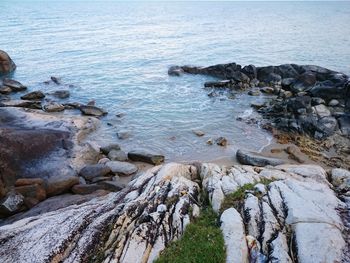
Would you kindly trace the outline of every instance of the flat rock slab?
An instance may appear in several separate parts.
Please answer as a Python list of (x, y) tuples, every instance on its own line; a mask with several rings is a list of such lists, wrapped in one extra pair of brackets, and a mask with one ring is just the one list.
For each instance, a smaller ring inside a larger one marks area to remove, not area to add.
[(160, 154), (156, 154), (149, 152), (141, 150), (135, 150), (128, 153), (128, 158), (133, 161), (138, 161), (148, 163), (155, 165), (158, 165), (164, 162), (165, 157), (164, 156)]
[(279, 165), (286, 163), (286, 161), (281, 159), (263, 156), (257, 153), (240, 150), (238, 150), (236, 154), (236, 157), (238, 161), (242, 164), (252, 165), (257, 166), (261, 166), (261, 167), (265, 166), (270, 165), (274, 166)]
[(128, 176), (133, 174), (137, 172), (138, 170), (137, 166), (133, 164), (126, 162), (115, 161), (111, 161), (106, 163), (106, 166), (109, 167), (112, 172), (116, 174), (121, 175)]
[(229, 208), (223, 212), (220, 219), (221, 223), (221, 230), (222, 230), (225, 242), (227, 255), (226, 258), (226, 262), (229, 263), (236, 262), (247, 263), (249, 262), (248, 257), (248, 250), (243, 222), (241, 217), (237, 210), (233, 208)]

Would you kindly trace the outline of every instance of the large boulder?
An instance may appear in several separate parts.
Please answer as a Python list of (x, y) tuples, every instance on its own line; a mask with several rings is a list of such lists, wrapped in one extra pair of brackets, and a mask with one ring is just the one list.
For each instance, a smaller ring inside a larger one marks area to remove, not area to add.
[(4, 51), (0, 50), (0, 75), (4, 74), (8, 74), (12, 72), (16, 69), (16, 65), (15, 64), (8, 54)]

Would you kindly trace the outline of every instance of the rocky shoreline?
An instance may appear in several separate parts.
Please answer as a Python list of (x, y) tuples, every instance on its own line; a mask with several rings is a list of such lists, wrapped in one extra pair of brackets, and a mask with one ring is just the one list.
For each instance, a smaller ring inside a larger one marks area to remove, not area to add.
[[(278, 66), (258, 67), (251, 65), (244, 67), (234, 63), (205, 67), (175, 66), (169, 69), (169, 75), (179, 76), (185, 73), (210, 75), (219, 79), (215, 82), (205, 83), (205, 87), (211, 89), (208, 95), (215, 96), (215, 89), (225, 90), (230, 93), (245, 92), (253, 96), (266, 96), (266, 103), (251, 105), (262, 115), (260, 120), (241, 120), (258, 124), (272, 132), (279, 142), (288, 144), (268, 149), (269, 153), (255, 153), (240, 149), (235, 156), (241, 165), (226, 166), (209, 163), (193, 163), (189, 164), (165, 163), (163, 155), (137, 150), (125, 153), (117, 143), (98, 145), (87, 136), (98, 128), (99, 118), (107, 113), (92, 102), (88, 106), (77, 103), (60, 103), (60, 99), (70, 95), (63, 88), (51, 95), (37, 90), (24, 94), (19, 101), (11, 100), (11, 93), (26, 92), (27, 87), (9, 77), (16, 67), (8, 54), (0, 51), (0, 73), (6, 75), (2, 80), (0, 110), (0, 191), (0, 255), (2, 262), (153, 262), (172, 241), (181, 238), (189, 224), (197, 219), (206, 199), (217, 214), (226, 249), (226, 262), (350, 262), (350, 148), (350, 85), (348, 75), (315, 66), (300, 66), (292, 64)], [(82, 115), (58, 115), (54, 112), (78, 109)], [(62, 84), (59, 78), (51, 77), (50, 82), (59, 88)], [(220, 145), (226, 145), (226, 138), (220, 138)], [(198, 137), (203, 131), (193, 131)], [(281, 158), (282, 152), (288, 158)]]

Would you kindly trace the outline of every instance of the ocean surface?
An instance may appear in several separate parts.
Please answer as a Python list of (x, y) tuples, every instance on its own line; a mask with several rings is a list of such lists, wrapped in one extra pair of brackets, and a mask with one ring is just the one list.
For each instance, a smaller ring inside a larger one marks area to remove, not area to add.
[[(47, 92), (59, 89), (70, 89), (71, 97), (65, 101), (87, 102), (95, 99), (96, 105), (104, 108), (110, 113), (103, 119), (100, 131), (94, 138), (99, 141), (118, 141), (125, 150), (144, 148), (164, 153), (168, 160), (210, 160), (225, 156), (232, 156), (237, 148), (259, 150), (271, 140), (270, 135), (255, 125), (248, 125), (235, 119), (240, 116), (250, 114), (250, 102), (260, 99), (237, 93), (234, 99), (224, 95), (214, 98), (208, 97), (208, 90), (203, 89), (203, 83), (211, 78), (200, 76), (169, 77), (167, 73), (168, 66), (188, 64), (204, 66), (220, 63), (235, 62), (243, 65), (254, 64), (259, 66), (292, 63), (319, 65), (350, 74), (350, 2), (129, 2), (77, 1), (73, 2), (47, 1), (22, 1), (0, 0), (0, 49), (7, 51), (18, 65), (14, 78), (28, 85), (31, 91), (39, 89)], [(205, 141), (219, 136), (225, 136), (229, 142), (229, 147), (208, 146)], [(60, 77), (67, 86), (43, 85), (52, 75)], [(117, 138), (117, 132), (129, 132), (130, 138), (122, 140)], [(202, 130), (206, 136), (198, 137), (192, 133), (194, 129)], [(125, 114), (122, 118), (116, 117), (119, 113)]]

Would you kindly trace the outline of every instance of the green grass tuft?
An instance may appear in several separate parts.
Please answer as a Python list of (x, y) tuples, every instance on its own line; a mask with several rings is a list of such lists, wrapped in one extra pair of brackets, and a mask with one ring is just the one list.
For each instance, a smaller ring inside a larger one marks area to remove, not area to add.
[(245, 192), (249, 190), (250, 191), (252, 191), (254, 188), (255, 184), (245, 184), (245, 185), (241, 187), (234, 192), (226, 196), (221, 205), (220, 212), (220, 214), (226, 210), (227, 209), (233, 207), (237, 209), (244, 199), (245, 197)]
[(154, 263), (221, 263), (225, 262), (226, 255), (223, 236), (218, 224), (217, 215), (211, 208), (206, 208), (202, 210), (201, 215), (188, 225), (182, 238), (181, 239), (170, 243), (170, 245), (162, 252), (160, 256)]

